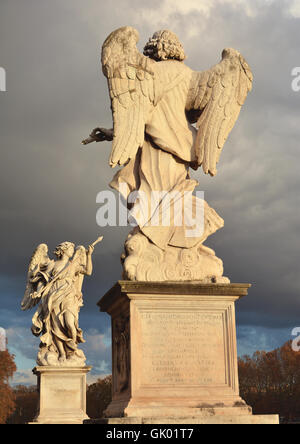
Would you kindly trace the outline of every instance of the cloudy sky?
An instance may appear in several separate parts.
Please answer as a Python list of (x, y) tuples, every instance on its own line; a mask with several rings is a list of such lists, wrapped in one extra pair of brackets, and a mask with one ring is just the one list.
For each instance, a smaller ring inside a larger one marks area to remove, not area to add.
[(97, 125), (112, 127), (106, 81), (101, 72), (100, 55), (102, 43), (111, 31), (121, 26), (132, 25), (141, 33), (140, 49), (154, 31), (167, 27), (179, 35), (188, 56), (186, 63), (195, 70), (204, 70), (218, 62), (223, 48), (234, 47), (242, 52), (254, 72), (254, 88), (223, 151), (217, 177), (206, 177), (200, 170), (195, 174), (207, 200), (225, 220), (225, 227), (209, 239), (208, 243), (224, 261), (225, 273), (234, 282), (250, 282), (253, 286), (248, 296), (237, 304), (239, 354), (251, 353), (258, 349), (273, 349), (291, 338), (291, 330), (300, 324), (300, 223), (299, 219), (300, 191), (299, 159), (300, 115), (299, 109), (300, 93), (292, 90), (292, 70), (300, 65), (299, 45), (300, 37), (300, 0), (151, 0), (116, 0), (109, 2), (93, 0), (0, 0), (0, 66), (7, 71), (7, 92), (0, 92), (0, 144), (1, 148), (0, 195), (1, 246), (0, 265), (0, 326), (7, 330), (9, 349), (15, 353), (18, 370), (15, 382), (30, 383), (35, 381), (31, 374), (39, 341), (30, 334), (31, 314), (20, 312), (20, 302), (24, 292), (28, 262), (35, 247), (42, 242), (47, 242), (51, 250), (61, 241), (70, 240), (78, 244), (87, 244), (103, 233), (104, 240), (94, 253), (94, 273), (84, 284), (85, 305), (81, 313), (81, 323), (87, 342), (84, 347), (89, 363), (94, 366), (91, 379), (110, 372), (110, 328), (108, 315), (99, 312), (96, 302), (121, 277), (119, 258), (128, 228), (99, 228), (96, 223), (96, 196), (99, 191), (106, 190), (113, 173), (108, 164), (110, 143), (91, 145), (84, 149), (79, 143)]

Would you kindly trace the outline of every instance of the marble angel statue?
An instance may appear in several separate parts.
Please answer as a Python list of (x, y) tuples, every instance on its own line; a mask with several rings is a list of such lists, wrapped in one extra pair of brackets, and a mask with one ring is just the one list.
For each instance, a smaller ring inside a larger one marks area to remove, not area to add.
[(82, 288), (84, 276), (92, 274), (92, 255), (95, 245), (102, 240), (102, 237), (89, 246), (87, 250), (82, 246), (78, 246), (75, 250), (75, 245), (70, 242), (64, 242), (58, 245), (54, 252), (57, 260), (51, 260), (48, 255), (48, 247), (45, 243), (38, 246), (32, 256), (28, 270), (26, 290), (21, 305), (22, 310), (28, 310), (38, 306), (32, 320), (32, 332), (36, 337), (40, 336), (40, 348), (37, 359), (37, 364), (41, 366), (84, 366), (85, 358), (83, 351), (78, 348), (78, 344), (85, 342), (78, 322), (80, 309), (83, 305)]
[[(137, 226), (130, 234), (125, 244), (125, 252), (122, 257), (125, 279), (145, 281), (175, 281), (230, 282), (223, 275), (223, 263), (203, 242), (212, 234), (223, 226), (223, 219), (203, 200), (203, 230), (194, 236), (187, 236), (186, 223), (179, 224), (174, 222), (176, 217), (168, 224), (157, 223), (157, 214), (166, 210), (178, 213), (174, 200), (167, 200), (169, 194), (178, 195), (193, 192), (198, 182), (190, 179), (189, 170), (202, 167), (204, 173), (213, 176), (217, 173), (217, 166), (223, 146), (237, 119), (248, 94), (252, 87), (252, 73), (243, 56), (235, 49), (225, 49), (222, 54), (222, 60), (208, 71), (195, 72), (184, 64), (185, 55), (183, 47), (175, 34), (167, 30), (156, 32), (146, 45), (142, 55), (136, 45), (139, 39), (138, 31), (131, 27), (123, 27), (111, 33), (102, 46), (102, 69), (108, 81), (113, 119), (113, 129), (96, 128), (83, 143), (112, 141), (110, 167), (121, 166), (110, 185), (128, 199), (131, 192), (138, 192), (148, 203), (147, 218), (140, 199), (128, 204), (135, 217)], [(156, 191), (161, 193), (156, 205), (148, 205)], [(192, 208), (196, 209), (200, 199), (192, 196)]]

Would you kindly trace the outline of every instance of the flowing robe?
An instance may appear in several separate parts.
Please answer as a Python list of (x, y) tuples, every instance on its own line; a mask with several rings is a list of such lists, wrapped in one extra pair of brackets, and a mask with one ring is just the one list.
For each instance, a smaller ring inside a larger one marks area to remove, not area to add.
[[(189, 97), (193, 89), (192, 78), (193, 71), (181, 62), (169, 60), (158, 63), (164, 83), (175, 85), (163, 95), (148, 118), (145, 127), (145, 141), (135, 157), (116, 174), (110, 184), (111, 188), (118, 190), (126, 200), (132, 191), (139, 191), (142, 197), (134, 205), (134, 215), (140, 229), (152, 242), (164, 251), (168, 245), (183, 248), (191, 248), (196, 245), (204, 242), (207, 237), (223, 226), (223, 221), (213, 209), (204, 201), (200, 202), (199, 198), (191, 195), (198, 182), (189, 178), (189, 168), (195, 161), (194, 143), (196, 134), (196, 130), (188, 120), (187, 113), (191, 108)], [(186, 193), (190, 194), (191, 215), (196, 215), (196, 208), (203, 208), (203, 229), (195, 236), (187, 236), (187, 223), (183, 219), (183, 224), (177, 223), (176, 212), (180, 211), (184, 212), (182, 202), (182, 210), (178, 210), (174, 200), (166, 201), (166, 197), (161, 197), (156, 205), (151, 205), (153, 197), (153, 191), (182, 196)], [(168, 206), (171, 213), (170, 224), (166, 226), (157, 223), (157, 213), (163, 214)], [(176, 85), (176, 77), (180, 80)], [(126, 184), (125, 188), (122, 184)]]
[[(80, 274), (83, 273), (83, 267), (76, 262), (70, 261), (63, 270), (57, 273), (53, 273), (53, 268), (43, 273), (43, 276), (48, 278), (49, 283), (40, 290), (42, 297), (39, 307), (32, 320), (32, 332), (37, 336), (42, 335), (40, 338), (41, 342), (41, 346), (45, 346), (54, 351), (58, 351), (56, 345), (57, 341), (63, 342), (65, 347), (71, 351), (76, 351), (78, 343), (84, 342), (82, 331), (78, 325), (79, 310), (82, 305), (81, 281)], [(65, 323), (64, 315), (67, 311), (74, 316), (74, 327), (77, 333), (76, 342), (74, 343), (72, 336)], [(53, 282), (51, 285), (51, 278)]]

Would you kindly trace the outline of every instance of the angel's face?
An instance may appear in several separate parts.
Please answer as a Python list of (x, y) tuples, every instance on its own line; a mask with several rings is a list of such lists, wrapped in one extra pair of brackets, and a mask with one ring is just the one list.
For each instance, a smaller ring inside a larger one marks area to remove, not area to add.
[(66, 242), (65, 244), (61, 244), (55, 249), (54, 253), (58, 259), (60, 259), (67, 256), (69, 258), (73, 257), (73, 256), (75, 252), (75, 248), (73, 244), (69, 243), (69, 245), (66, 245)]

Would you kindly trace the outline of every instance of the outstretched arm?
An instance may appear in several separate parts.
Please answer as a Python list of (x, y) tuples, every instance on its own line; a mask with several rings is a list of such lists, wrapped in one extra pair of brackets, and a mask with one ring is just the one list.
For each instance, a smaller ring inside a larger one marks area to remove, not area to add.
[(92, 132), (88, 138), (82, 141), (83, 146), (93, 142), (112, 141), (113, 139), (113, 129), (108, 129), (97, 127)]
[(90, 276), (92, 275), (93, 268), (92, 261), (92, 255), (94, 250), (94, 246), (90, 244), (87, 250), (87, 262), (85, 275)]

